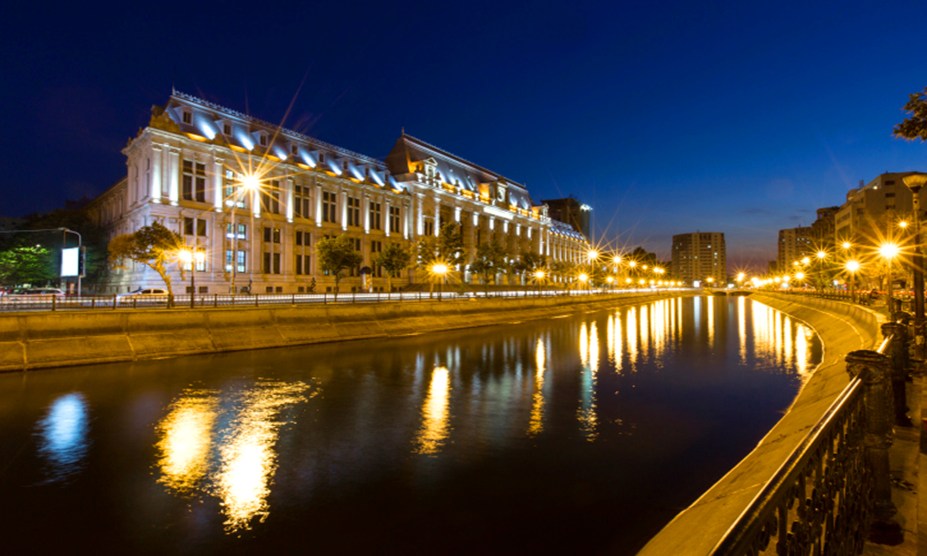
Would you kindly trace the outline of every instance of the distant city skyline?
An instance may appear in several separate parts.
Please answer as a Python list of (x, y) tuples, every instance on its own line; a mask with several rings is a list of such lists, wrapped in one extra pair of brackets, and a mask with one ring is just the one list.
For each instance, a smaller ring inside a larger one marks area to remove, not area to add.
[(0, 25), (1, 69), (10, 85), (1, 92), (4, 132), (0, 148), (2, 217), (52, 210), (70, 199), (99, 195), (127, 172), (121, 148), (148, 120), (150, 105), (163, 103), (172, 87), (373, 157), (384, 158), (402, 130), (527, 186), (534, 201), (572, 196), (592, 207), (593, 238), (628, 249), (640, 246), (669, 261), (672, 235), (705, 231), (725, 233), (729, 266), (762, 269), (775, 258), (778, 230), (813, 223), (817, 208), (842, 204), (849, 190), (884, 173), (927, 169), (927, 145), (891, 137), (909, 94), (927, 87), (927, 67), (920, 36), (903, 25), (927, 17), (927, 4), (904, 0), (885, 6), (866, 2), (778, 3), (774, 6), (673, 2), (651, 5), (628, 2), (525, 6), (483, 2), (403, 5), (325, 4), (242, 11), (210, 1), (181, 14), (127, 5), (106, 13), (75, 5), (49, 11), (15, 4)]

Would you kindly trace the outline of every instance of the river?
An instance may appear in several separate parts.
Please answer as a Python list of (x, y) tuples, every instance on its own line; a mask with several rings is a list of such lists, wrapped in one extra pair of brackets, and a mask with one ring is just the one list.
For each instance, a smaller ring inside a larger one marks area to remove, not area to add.
[(584, 314), (555, 315), (546, 320), (390, 339), (4, 374), (0, 378), (0, 499), (4, 506), (0, 526), (2, 553), (73, 551), (90, 548), (100, 553), (143, 554), (332, 553), (475, 554), (552, 553), (631, 554), (751, 450), (790, 405), (802, 383), (821, 358), (821, 343), (808, 327), (748, 297), (709, 296), (676, 298)]

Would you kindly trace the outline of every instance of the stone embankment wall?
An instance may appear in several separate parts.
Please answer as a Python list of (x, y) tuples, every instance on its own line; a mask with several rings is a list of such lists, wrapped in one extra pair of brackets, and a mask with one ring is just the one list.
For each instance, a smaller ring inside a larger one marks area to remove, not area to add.
[(875, 349), (881, 340), (880, 325), (884, 320), (883, 314), (849, 303), (781, 294), (754, 294), (752, 298), (781, 311), (811, 326), (819, 336), (824, 346), (823, 361), (802, 388), (788, 411), (772, 430), (764, 437), (753, 451), (688, 508), (681, 513), (644, 547), (640, 555), (693, 554), (709, 554), (749, 504), (820, 418), (849, 382), (844, 357), (848, 352), (859, 349)]
[(567, 312), (590, 310), (675, 296), (679, 293), (643, 294), (507, 299), (473, 299), (436, 302), (308, 305), (203, 309), (167, 309), (18, 313), (0, 315), (0, 371), (13, 371), (108, 362), (127, 361), (229, 351), (279, 347), (336, 341), (407, 335), (544, 318)]

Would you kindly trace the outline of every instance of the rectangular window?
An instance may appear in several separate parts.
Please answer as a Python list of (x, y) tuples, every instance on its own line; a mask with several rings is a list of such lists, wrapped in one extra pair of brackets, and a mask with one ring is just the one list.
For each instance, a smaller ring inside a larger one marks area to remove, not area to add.
[(328, 222), (333, 223), (337, 222), (336, 217), (336, 210), (337, 200), (336, 193), (327, 191), (322, 191), (323, 213), (323, 222)]
[(391, 233), (400, 233), (400, 207), (396, 206), (389, 206), (389, 224)]
[(296, 185), (294, 189), (294, 213), (296, 217), (306, 218), (306, 219), (310, 218), (310, 206), (311, 208), (310, 190), (309, 186)]
[(183, 160), (183, 172), (182, 187), (183, 199), (192, 201), (205, 202), (206, 176), (205, 164), (189, 160)]
[(265, 189), (262, 189), (261, 194), (261, 198), (262, 208), (268, 212), (275, 214), (280, 214), (280, 197), (279, 180), (272, 180)]
[[(245, 251), (239, 250), (237, 253), (237, 263), (236, 273), (242, 273), (246, 271), (245, 260)], [(225, 272), (231, 272), (232, 268), (232, 264), (233, 250), (226, 250), (225, 265)]]
[(227, 136), (231, 135), (232, 129), (230, 125), (231, 124), (225, 123), (227, 124), (223, 124), (223, 134)]
[(358, 198), (349, 196), (347, 199), (347, 221), (348, 226), (360, 226), (360, 199)]
[[(238, 231), (237, 239), (247, 239), (246, 228), (246, 224), (239, 223), (235, 225)], [(228, 223), (226, 227), (226, 237), (229, 239), (233, 239), (232, 224)]]
[(184, 217), (184, 235), (191, 236), (195, 235), (199, 237), (206, 237), (206, 221), (202, 219), (197, 219), (188, 217)]
[(264, 239), (264, 243), (274, 243), (279, 244), (281, 241), (281, 230), (278, 228), (272, 228), (266, 227), (263, 229)]
[(223, 193), (225, 201), (225, 205), (230, 207), (235, 206), (243, 209), (246, 205), (247, 194), (239, 185), (240, 177), (236, 176), (232, 170), (225, 170), (223, 178)]
[(434, 235), (434, 222), (432, 219), (426, 218), (423, 224), (424, 232), (423, 232), (425, 236), (430, 236)]
[(263, 272), (266, 274), (280, 274), (281, 270), (280, 263), (281, 261), (279, 253), (275, 253), (265, 252), (263, 255)]
[(381, 204), (379, 203), (371, 202), (369, 206), (369, 211), (370, 229), (375, 230), (381, 230)]

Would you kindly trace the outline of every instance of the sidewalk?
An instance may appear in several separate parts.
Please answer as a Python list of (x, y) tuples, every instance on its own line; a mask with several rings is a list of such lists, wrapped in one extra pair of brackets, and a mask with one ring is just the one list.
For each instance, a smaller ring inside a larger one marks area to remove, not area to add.
[(927, 476), (927, 455), (921, 453), (922, 429), (922, 415), (927, 419), (927, 392), (924, 387), (927, 378), (922, 374), (913, 377), (913, 382), (907, 383), (907, 396), (910, 417), (915, 426), (911, 427), (894, 427), (895, 436), (894, 443), (890, 451), (890, 462), (892, 481), (892, 499), (898, 511), (896, 518), (903, 531), (904, 539), (902, 544), (895, 546), (879, 545), (867, 542), (863, 551), (863, 555), (910, 555), (927, 554), (927, 512), (920, 512), (919, 508), (927, 508), (927, 481), (922, 482)]

